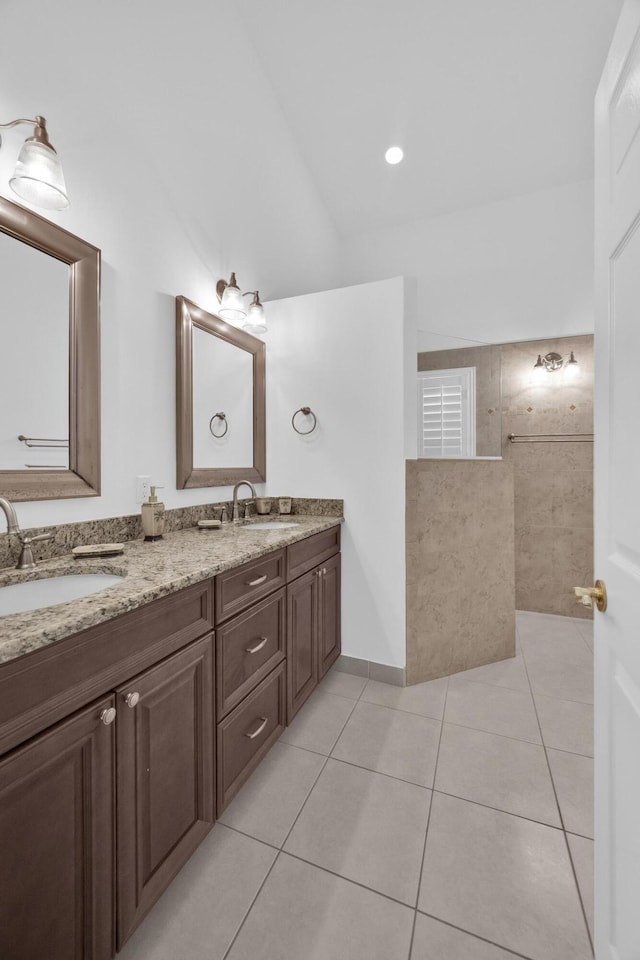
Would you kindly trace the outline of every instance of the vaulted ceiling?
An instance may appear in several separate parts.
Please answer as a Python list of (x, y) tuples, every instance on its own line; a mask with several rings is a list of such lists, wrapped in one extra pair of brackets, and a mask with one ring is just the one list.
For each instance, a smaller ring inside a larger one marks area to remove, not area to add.
[[(623, 0), (285, 0), (237, 0), (245, 28), (304, 159), (338, 231), (347, 234), (410, 221), (592, 177), (593, 97)], [(392, 143), (404, 147), (405, 161), (394, 168), (384, 163), (384, 151)], [(241, 50), (237, 69), (242, 70)]]

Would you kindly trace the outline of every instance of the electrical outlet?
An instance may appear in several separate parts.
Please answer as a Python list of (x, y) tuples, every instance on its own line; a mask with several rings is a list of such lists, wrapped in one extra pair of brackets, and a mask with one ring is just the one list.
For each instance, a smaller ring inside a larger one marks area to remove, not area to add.
[(151, 479), (150, 475), (140, 475), (136, 477), (136, 501), (139, 505), (148, 499), (150, 494)]

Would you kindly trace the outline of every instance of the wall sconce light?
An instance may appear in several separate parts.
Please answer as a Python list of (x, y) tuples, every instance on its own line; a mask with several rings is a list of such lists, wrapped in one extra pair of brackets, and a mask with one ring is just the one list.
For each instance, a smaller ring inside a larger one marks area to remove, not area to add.
[(536, 363), (534, 365), (534, 370), (537, 374), (545, 370), (550, 373), (557, 371), (564, 368), (571, 374), (577, 373), (578, 363), (572, 350), (569, 355), (564, 357), (556, 352), (549, 352), (544, 356), (538, 355)]
[[(222, 279), (217, 282), (216, 291), (220, 303), (219, 316), (237, 325), (241, 323), (243, 328), (248, 332), (254, 334), (265, 333), (267, 329), (264, 313), (264, 308), (260, 300), (258, 291), (241, 292), (237, 284), (235, 273), (232, 272), (228, 283)], [(252, 296), (253, 299), (247, 310), (243, 299), (247, 296)]]
[(45, 118), (36, 115), (35, 119), (18, 119), (6, 124), (0, 124), (0, 128), (9, 128), (24, 123), (34, 126), (34, 134), (26, 139), (18, 155), (15, 170), (8, 183), (14, 193), (22, 199), (34, 205), (45, 209), (58, 210), (66, 209), (69, 204), (61, 163), (48, 137)]

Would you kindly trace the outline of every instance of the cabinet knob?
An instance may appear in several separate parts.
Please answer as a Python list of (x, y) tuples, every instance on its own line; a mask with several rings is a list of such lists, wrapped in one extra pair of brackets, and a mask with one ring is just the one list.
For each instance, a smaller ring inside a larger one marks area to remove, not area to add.
[(316, 573), (316, 576), (319, 577), (322, 575), (322, 572), (319, 568)]
[(322, 571), (322, 572), (325, 576), (327, 572), (327, 568), (325, 566)]
[(132, 692), (126, 695), (125, 700), (126, 705), (130, 708), (134, 708), (138, 703), (140, 699), (140, 696), (138, 692)]
[(116, 716), (116, 709), (112, 707), (102, 710), (99, 718), (104, 725), (110, 725), (115, 720)]

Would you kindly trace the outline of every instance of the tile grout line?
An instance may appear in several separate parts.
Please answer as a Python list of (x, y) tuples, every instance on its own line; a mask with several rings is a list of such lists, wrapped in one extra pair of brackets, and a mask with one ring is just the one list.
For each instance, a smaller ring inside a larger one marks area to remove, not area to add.
[(274, 851), (278, 852), (282, 849), (272, 842), (254, 836), (239, 828), (217, 820), (215, 826), (219, 825), (249, 839), (267, 846)]
[(352, 708), (345, 720), (340, 730), (328, 755), (325, 756), (325, 760), (303, 802), (293, 822), (284, 839), (280, 848), (281, 852), (284, 852), (284, 848), (304, 809), (312, 793), (329, 761), (332, 752), (354, 711), (358, 701), (354, 701)]
[[(382, 709), (391, 710), (411, 716), (438, 721), (441, 719), (433, 716), (419, 713), (403, 709), (404, 708), (389, 705), (367, 700), (360, 698), (357, 702), (361, 703), (382, 708)], [(447, 678), (437, 678), (440, 679), (449, 679)], [(400, 689), (407, 689), (405, 688), (397, 688)]]
[[(276, 848), (272, 845), (268, 844), (271, 848), (277, 850), (274, 860), (255, 896), (252, 900), (233, 938), (223, 956), (222, 960), (226, 960), (249, 916), (256, 902), (280, 857), (285, 854), (283, 849), (303, 810), (312, 792), (328, 761), (329, 757), (325, 757), (325, 761), (319, 771), (306, 797), (297, 814), (291, 827), (287, 833), (280, 848)], [(336, 743), (355, 707), (356, 700), (352, 709), (346, 719), (336, 741)], [(251, 838), (255, 840), (258, 838)]]
[(446, 711), (447, 698), (449, 689), (449, 678), (447, 678), (443, 708), (443, 719), (441, 723), (433, 775), (431, 795), (425, 833), (422, 855), (418, 877), (418, 881), (415, 904), (413, 922), (409, 947), (408, 960), (411, 960), (415, 936), (415, 932), (422, 879), (425, 864), (427, 841), (433, 806), (433, 797), (435, 786), (442, 734), (444, 725), (444, 718)]
[(243, 917), (229, 945), (222, 956), (222, 960), (226, 960), (230, 953), (248, 918), (250, 913), (272, 872), (280, 856), (280, 851), (277, 851), (272, 864), (271, 865)]
[[(594, 953), (594, 948), (586, 912), (585, 906), (567, 836), (567, 832), (564, 819), (558, 797), (556, 786), (548, 756), (547, 747), (543, 740), (543, 746), (547, 765), (562, 826), (562, 831), (576, 889), (578, 896), (579, 903), (581, 908), (589, 944), (591, 948), (592, 956)], [(542, 738), (542, 729), (540, 724), (536, 702), (531, 688), (532, 698), (537, 721)], [(530, 686), (531, 686), (526, 659), (526, 654), (523, 648), (523, 653), (525, 669)]]
[(303, 863), (311, 867), (345, 882), (353, 885), (374, 895), (382, 898), (415, 913), (415, 908), (406, 902), (368, 886), (362, 882), (338, 873), (325, 866), (316, 863), (305, 858), (298, 854), (282, 849), (280, 854)]
[[(445, 791), (439, 790), (434, 787), (432, 792), (440, 795), (445, 796), (468, 803), (512, 817), (545, 827), (554, 830), (564, 832), (563, 827), (529, 817), (498, 807), (462, 796)], [(582, 836), (577, 834), (575, 836)]]
[[(322, 766), (303, 804), (304, 806), (312, 790), (324, 769), (328, 760), (382, 777), (422, 790), (448, 797), (501, 813), (527, 822), (543, 826), (553, 830), (563, 831), (564, 827), (521, 814), (477, 800), (431, 786), (427, 786), (377, 770), (337, 757), (330, 756), (324, 758), (325, 762)], [(221, 819), (220, 824), (249, 838), (265, 844), (277, 850), (289, 853), (289, 852), (269, 841), (226, 823)], [(592, 840), (593, 838), (571, 831), (566, 831), (579, 838)], [(540, 746), (535, 743), (531, 746)], [(288, 839), (288, 834), (284, 842)]]
[(494, 946), (507, 954), (507, 956), (512, 956), (524, 960), (535, 960), (535, 958), (516, 952), (505, 946), (475, 933), (473, 933), (465, 928), (457, 926), (449, 921), (444, 920), (434, 915), (418, 909), (416, 912), (427, 917), (470, 936), (480, 941)]
[(331, 759), (332, 761), (374, 774), (389, 779), (415, 787), (419, 789), (426, 790), (433, 792), (433, 788), (417, 782), (400, 777), (353, 762), (355, 761), (346, 760), (336, 756), (331, 756), (326, 759)]
[[(280, 854), (303, 863), (313, 868), (373, 894), (411, 911), (414, 913), (414, 927), (418, 913), (459, 931), (480, 941), (485, 942), (523, 960), (534, 960), (532, 958), (511, 950), (507, 947), (435, 915), (420, 909), (380, 891), (352, 878), (345, 876), (294, 853), (275, 846), (251, 836), (233, 827), (226, 828), (250, 839), (263, 844), (275, 851), (277, 855), (268, 873), (273, 869)], [(234, 938), (235, 940), (259, 893), (268, 878), (267, 874), (260, 889), (254, 898)], [(233, 944), (231, 945), (223, 956), (224, 959)]]
[[(484, 733), (521, 743), (526, 743), (535, 746), (543, 747), (547, 746), (544, 741), (541, 730), (541, 738), (540, 742), (519, 738), (502, 733), (498, 733), (492, 730), (488, 730), (484, 728), (472, 727), (466, 724), (457, 723), (449, 720), (444, 721), (450, 725), (472, 730), (477, 732)], [(589, 754), (584, 754), (548, 745), (548, 748), (573, 755), (586, 757), (593, 760), (593, 756)], [(534, 699), (534, 709), (537, 713)]]
[(547, 768), (553, 791), (562, 831), (564, 832), (564, 820), (558, 797), (555, 783), (548, 756), (535, 700), (531, 686), (526, 660), (526, 656), (523, 650), (523, 655), (525, 670), (530, 687), (531, 694), (536, 721), (539, 730), (545, 757)]

